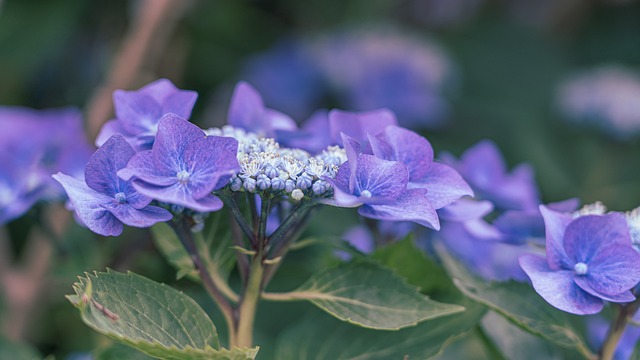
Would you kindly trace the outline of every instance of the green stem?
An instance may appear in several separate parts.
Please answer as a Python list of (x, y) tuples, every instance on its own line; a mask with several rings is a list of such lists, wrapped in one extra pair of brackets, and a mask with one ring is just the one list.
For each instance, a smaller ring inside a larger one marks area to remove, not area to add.
[(629, 304), (623, 305), (619, 305), (617, 308), (618, 311), (616, 316), (612, 322), (602, 347), (599, 353), (599, 359), (604, 360), (608, 360), (612, 359), (620, 339), (623, 334), (627, 324), (631, 318), (640, 306), (640, 299)]
[(172, 221), (168, 222), (172, 227), (185, 248), (189, 254), (196, 269), (205, 288), (211, 297), (218, 306), (222, 312), (229, 329), (230, 344), (235, 342), (235, 324), (233, 316), (234, 311), (232, 306), (220, 290), (211, 276), (203, 262), (191, 233), (188, 219), (184, 217), (179, 217), (177, 221)]
[(258, 227), (257, 233), (257, 237), (260, 243), (265, 243), (266, 239), (266, 230), (268, 218), (271, 210), (271, 201), (270, 197), (267, 192), (261, 199), (261, 210)]
[(255, 234), (253, 230), (246, 221), (233, 196), (233, 194), (223, 190), (224, 191), (217, 192), (216, 194), (230, 210), (236, 222), (239, 226), (242, 231), (247, 237), (253, 246), (256, 242), (256, 238)]
[(262, 253), (260, 250), (253, 259), (250, 270), (246, 288), (240, 303), (238, 311), (238, 318), (236, 342), (231, 346), (251, 347), (253, 340), (253, 327), (257, 306), (262, 288), (262, 279), (264, 270), (262, 260)]

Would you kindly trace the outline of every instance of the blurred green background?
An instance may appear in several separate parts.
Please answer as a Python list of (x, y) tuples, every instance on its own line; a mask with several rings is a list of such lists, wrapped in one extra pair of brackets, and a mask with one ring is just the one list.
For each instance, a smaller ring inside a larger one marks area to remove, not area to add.
[[(544, 202), (579, 197), (586, 204), (600, 199), (612, 210), (626, 211), (640, 205), (640, 146), (636, 137), (621, 141), (595, 128), (569, 124), (558, 111), (556, 95), (559, 84), (570, 74), (608, 64), (617, 64), (640, 71), (640, 3), (636, 1), (521, 0), (507, 1), (457, 0), (336, 0), (176, 1), (169, 19), (158, 28), (161, 43), (152, 58), (146, 58), (138, 72), (126, 79), (131, 90), (164, 76), (181, 88), (195, 90), (200, 94), (191, 120), (202, 125), (222, 124), (234, 83), (242, 78), (241, 71), (248, 58), (271, 48), (283, 38), (316, 36), (347, 28), (389, 26), (439, 44), (457, 68), (456, 84), (445, 95), (452, 110), (447, 126), (423, 132), (438, 152), (446, 150), (457, 156), (481, 139), (493, 139), (502, 150), (510, 168), (523, 161), (533, 165)], [(43, 108), (73, 105), (88, 111), (92, 98), (109, 77), (117, 54), (141, 17), (160, 2), (60, 0), (0, 0), (0, 104)], [(68, 253), (55, 261), (54, 277), (24, 340), (44, 355), (52, 354), (59, 358), (86, 352), (108, 340), (91, 333), (62, 295), (71, 292), (71, 284), (82, 271), (108, 266), (129, 268), (160, 281), (173, 282), (174, 273), (155, 252), (146, 231), (128, 229), (122, 238), (96, 239), (88, 230), (72, 229), (65, 244)], [(279, 316), (257, 336), (258, 340), (274, 337), (287, 321), (281, 320), (282, 304), (263, 306), (258, 321), (268, 321), (271, 313)], [(21, 251), (21, 239), (33, 222), (28, 216), (8, 224), (16, 253)], [(314, 269), (301, 257), (289, 265), (303, 270), (296, 273), (294, 284)], [(287, 318), (295, 319), (298, 305), (287, 309)], [(181, 282), (175, 286), (191, 292), (189, 283)], [(337, 234), (344, 229), (337, 228), (328, 231)]]

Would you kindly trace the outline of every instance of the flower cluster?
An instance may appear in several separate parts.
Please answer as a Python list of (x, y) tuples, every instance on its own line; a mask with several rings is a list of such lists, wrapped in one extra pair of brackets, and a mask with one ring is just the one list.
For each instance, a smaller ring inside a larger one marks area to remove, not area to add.
[[(53, 172), (62, 171), (81, 176), (84, 165), (93, 151), (84, 136), (81, 113), (76, 109), (52, 109), (40, 111), (15, 107), (0, 107), (0, 126), (3, 130), (0, 134), (0, 224), (3, 224), (22, 215), (40, 200), (58, 200), (63, 198), (64, 190), (50, 177)], [(25, 141), (25, 136), (29, 136), (29, 141)]]

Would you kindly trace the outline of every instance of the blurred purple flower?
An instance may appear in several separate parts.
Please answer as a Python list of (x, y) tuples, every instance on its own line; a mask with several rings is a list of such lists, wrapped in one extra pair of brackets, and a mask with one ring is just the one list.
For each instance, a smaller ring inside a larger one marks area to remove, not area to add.
[(469, 184), (478, 198), (492, 201), (499, 210), (535, 210), (540, 202), (537, 187), (534, 180), (532, 168), (526, 164), (519, 165), (511, 173), (507, 172), (506, 164), (496, 145), (487, 139), (469, 148), (458, 161), (452, 155), (446, 154), (442, 157), (443, 162), (451, 166), (458, 171)]
[(595, 126), (618, 139), (625, 140), (640, 134), (640, 87), (640, 73), (621, 66), (607, 65), (570, 77), (560, 84), (557, 95), (558, 106), (567, 120), (577, 124), (585, 124)]
[(370, 142), (374, 155), (382, 159), (402, 162), (407, 166), (409, 173), (408, 189), (426, 189), (428, 199), (434, 209), (440, 209), (450, 204), (464, 196), (473, 196), (473, 192), (469, 186), (455, 170), (448, 166), (433, 161), (433, 150), (430, 143), (423, 137), (409, 130), (396, 126), (387, 126), (384, 131), (376, 135), (368, 132)]
[(133, 180), (133, 186), (140, 193), (157, 200), (186, 207), (198, 211), (216, 211), (222, 207), (222, 201), (211, 193), (226, 185), (233, 174), (240, 170), (237, 158), (238, 143), (236, 139), (226, 137), (208, 136), (198, 127), (174, 114), (167, 114), (160, 120), (156, 139), (151, 150), (142, 151), (133, 156), (126, 167), (117, 173), (124, 180)]
[(159, 79), (135, 91), (115, 90), (113, 96), (116, 118), (107, 122), (102, 128), (96, 140), (96, 145), (101, 146), (114, 134), (118, 133), (123, 135), (137, 151), (150, 149), (154, 142), (158, 128), (159, 121), (165, 114), (173, 113), (185, 119), (189, 118), (198, 95), (195, 91), (181, 90), (175, 87), (172, 82), (166, 79)]
[(361, 144), (366, 144), (365, 151), (369, 149), (369, 136), (378, 134), (384, 131), (387, 126), (397, 125), (397, 121), (394, 113), (387, 109), (378, 109), (370, 111), (356, 112), (351, 112), (333, 109), (335, 110), (330, 111), (328, 116), (329, 124), (329, 129), (332, 141), (336, 144), (343, 144), (343, 139), (341, 134), (345, 134), (354, 139)]
[(360, 145), (355, 139), (343, 134), (343, 141), (347, 154), (348, 160), (339, 169), (335, 179), (329, 178), (324, 179), (332, 184), (334, 191), (333, 199), (325, 200), (327, 204), (340, 207), (360, 207), (358, 211), (360, 215), (380, 220), (395, 221), (411, 221), (430, 228), (439, 229), (439, 221), (435, 210), (429, 201), (426, 189), (408, 189), (409, 172), (404, 162), (384, 160), (375, 156), (361, 153)]
[[(83, 168), (93, 151), (86, 141), (82, 125), (81, 112), (73, 108), (38, 110), (16, 107), (0, 107), (0, 126), (3, 130), (0, 134), (0, 224), (4, 223), (20, 216), (39, 200), (58, 200), (64, 196), (64, 191), (60, 185), (50, 177), (59, 170), (82, 178)], [(28, 135), (28, 141), (24, 140)]]
[(125, 181), (117, 177), (117, 171), (125, 167), (130, 159), (134, 156), (135, 152), (129, 143), (121, 135), (116, 134), (100, 147), (90, 159), (86, 166), (84, 180), (79, 179), (59, 172), (52, 177), (62, 184), (70, 199), (72, 207), (81, 223), (96, 233), (106, 236), (115, 236), (121, 234), (123, 230), (123, 224), (136, 227), (148, 227), (158, 222), (171, 220), (172, 216), (167, 210), (154, 206), (150, 206), (151, 199), (135, 191), (130, 181)]
[(640, 281), (640, 255), (633, 249), (627, 224), (623, 214), (613, 213), (605, 215), (587, 215), (573, 219), (571, 215), (560, 213), (541, 206), (546, 228), (546, 259), (535, 255), (522, 255), (518, 261), (531, 280), (534, 288), (545, 300), (558, 309), (575, 314), (595, 314), (603, 308), (603, 300), (615, 302), (629, 302), (635, 299), (630, 290)]
[[(628, 324), (624, 330), (622, 335), (619, 341), (613, 356), (613, 360), (627, 360), (632, 359), (632, 355), (640, 339), (640, 327), (636, 326), (632, 324)], [(609, 322), (599, 316), (598, 317), (590, 318), (587, 323), (587, 337), (593, 348), (597, 350), (601, 348), (610, 326)]]
[(285, 114), (269, 108), (265, 107), (264, 103), (261, 96), (252, 86), (245, 82), (239, 82), (236, 86), (232, 97), (227, 116), (228, 124), (234, 127), (253, 132), (262, 137), (266, 137), (277, 138), (276, 131), (293, 131), (297, 129), (295, 121)]

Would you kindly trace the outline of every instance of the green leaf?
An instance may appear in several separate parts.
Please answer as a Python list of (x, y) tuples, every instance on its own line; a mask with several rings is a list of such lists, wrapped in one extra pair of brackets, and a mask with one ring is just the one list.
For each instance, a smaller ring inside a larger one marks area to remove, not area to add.
[(144, 352), (148, 355), (164, 359), (254, 359), (258, 349), (238, 348), (232, 350), (220, 349), (217, 332), (213, 323), (199, 305), (186, 295), (164, 284), (160, 284), (141, 276), (131, 273), (123, 274), (109, 270), (105, 272), (87, 274), (74, 284), (75, 295), (66, 296), (80, 310), (83, 321), (93, 329), (118, 341)]
[(419, 293), (418, 289), (409, 285), (405, 281), (390, 270), (373, 263), (359, 262), (351, 262), (325, 271), (313, 276), (304, 284), (293, 292), (280, 294), (264, 294), (265, 299), (290, 301), (295, 300), (307, 300), (341, 320), (372, 329), (395, 330), (414, 325), (423, 321), (459, 312), (465, 310), (462, 306), (441, 303), (434, 301)]
[(151, 227), (151, 230), (155, 244), (159, 250), (169, 262), (178, 271), (177, 278), (179, 279), (185, 276), (195, 281), (199, 281), (199, 277), (197, 272), (189, 255), (173, 230), (168, 224), (160, 222)]
[(466, 335), (482, 317), (483, 307), (476, 305), (461, 313), (423, 323), (413, 327), (391, 332), (373, 330), (350, 326), (326, 316), (305, 316), (305, 320), (286, 330), (280, 335), (276, 343), (274, 359), (319, 360), (350, 360), (429, 359), (441, 353), (445, 348)]
[(497, 283), (488, 283), (471, 275), (464, 267), (455, 260), (441, 247), (437, 247), (438, 255), (442, 258), (446, 268), (454, 279), (454, 284), (468, 297), (490, 308), (524, 330), (541, 337), (546, 340), (561, 346), (574, 348), (587, 358), (593, 358), (594, 356), (577, 330), (573, 328), (571, 318), (574, 316), (556, 309), (550, 305), (536, 293), (529, 284), (512, 281)]

